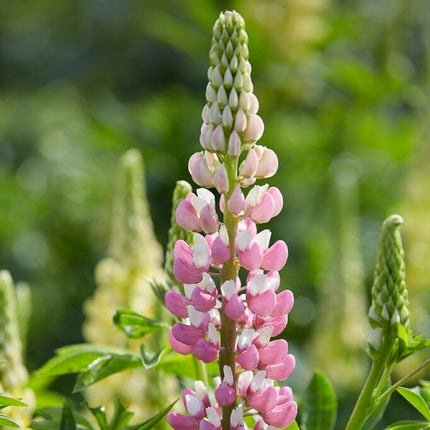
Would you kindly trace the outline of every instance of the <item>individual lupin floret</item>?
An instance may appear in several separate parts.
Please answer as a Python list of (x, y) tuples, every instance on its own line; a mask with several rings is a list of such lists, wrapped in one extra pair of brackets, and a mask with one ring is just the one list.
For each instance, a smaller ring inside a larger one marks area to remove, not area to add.
[(369, 338), (369, 344), (372, 352), (380, 349), (382, 338), (391, 339), (397, 335), (397, 325), (402, 326), (406, 333), (410, 336), (410, 327), (408, 305), (408, 295), (405, 280), (405, 271), (404, 254), (399, 227), (403, 222), (402, 218), (398, 215), (392, 215), (385, 220), (381, 229), (373, 284), (371, 293), (372, 301), (369, 311), (369, 321), (373, 329)]

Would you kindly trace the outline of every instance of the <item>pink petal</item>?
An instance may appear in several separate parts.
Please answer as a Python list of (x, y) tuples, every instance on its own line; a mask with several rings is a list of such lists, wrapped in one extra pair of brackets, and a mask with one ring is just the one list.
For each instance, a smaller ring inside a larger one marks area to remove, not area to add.
[(262, 317), (267, 316), (271, 314), (275, 306), (276, 302), (276, 295), (274, 291), (270, 289), (266, 291), (255, 296), (250, 295), (252, 294), (247, 294), (248, 307), (253, 313)]
[(294, 298), (293, 293), (289, 290), (285, 290), (277, 294), (276, 300), (276, 304), (275, 308), (272, 313), (271, 316), (275, 317), (276, 316), (280, 316), (288, 314), (291, 310), (293, 306), (294, 302)]
[(220, 194), (225, 193), (229, 190), (229, 182), (226, 169), (224, 165), (222, 164), (217, 170), (215, 176), (215, 185), (217, 190)]
[(297, 405), (293, 400), (284, 404), (275, 406), (274, 408), (263, 415), (264, 421), (270, 425), (280, 428), (288, 427), (294, 420), (297, 414)]
[(272, 215), (272, 217), (274, 217), (278, 215), (281, 211), (283, 206), (283, 198), (281, 193), (278, 188), (274, 187), (270, 187), (267, 192), (271, 195), (274, 201), (275, 205), (274, 211)]
[(188, 355), (192, 353), (195, 346), (191, 345), (187, 345), (182, 343), (175, 339), (173, 335), (171, 329), (168, 334), (168, 336), (169, 342), (173, 350), (174, 350), (180, 354), (184, 355)]
[(289, 354), (280, 362), (275, 364), (268, 365), (264, 368), (267, 373), (267, 377), (277, 381), (283, 380), (287, 378), (293, 371), (295, 367), (295, 359), (293, 355)]
[(191, 297), (191, 303), (197, 311), (202, 312), (208, 312), (215, 306), (216, 302), (216, 297), (206, 291), (205, 291), (198, 287), (193, 290)]
[(202, 271), (196, 268), (193, 264), (188, 261), (181, 258), (175, 258), (173, 267), (173, 271), (176, 278), (178, 282), (188, 284), (198, 283), (202, 281), (203, 277), (202, 275)]
[(245, 306), (243, 302), (237, 294), (234, 294), (229, 301), (226, 301), (225, 306), (225, 314), (231, 319), (237, 321), (243, 316), (245, 310)]
[(178, 225), (186, 230), (191, 231), (201, 231), (201, 228), (198, 216), (194, 207), (189, 200), (182, 200), (179, 204), (176, 210), (176, 221)]
[(249, 215), (252, 220), (257, 223), (267, 223), (274, 215), (275, 207), (275, 203), (273, 198), (270, 193), (266, 192), (263, 195), (259, 203), (255, 206), (250, 208), (248, 212)]
[(256, 242), (251, 247), (239, 255), (240, 265), (248, 271), (252, 271), (260, 268), (263, 258), (263, 253), (260, 247)]
[(215, 233), (218, 229), (219, 224), (218, 219), (216, 212), (212, 209), (211, 209), (209, 205), (206, 205), (201, 209), (200, 214), (200, 223), (201, 227), (206, 234), (211, 234)]
[(210, 342), (202, 338), (197, 341), (197, 342), (194, 348), (194, 354), (196, 358), (206, 363), (210, 363), (214, 361), (218, 358), (218, 354), (219, 352), (217, 348)]
[(236, 392), (234, 388), (235, 387), (230, 386), (224, 382), (223, 382), (216, 388), (215, 393), (215, 397), (217, 401), (220, 406), (225, 406), (230, 405), (235, 401), (236, 397)]
[(216, 237), (212, 244), (211, 253), (213, 261), (218, 264), (224, 264), (230, 257), (230, 251), (229, 247), (225, 245), (220, 237)]
[(277, 402), (277, 391), (275, 387), (272, 386), (260, 391), (251, 396), (250, 401), (250, 406), (255, 409), (261, 413), (267, 412), (275, 407)]
[(170, 412), (167, 418), (170, 425), (174, 430), (199, 430), (199, 424), (200, 420), (195, 418), (191, 416), (187, 416), (174, 412)]
[(258, 163), (258, 168), (255, 176), (262, 178), (267, 178), (273, 176), (276, 172), (278, 168), (279, 163), (278, 158), (273, 150), (266, 148), (264, 149)]
[(172, 328), (171, 332), (174, 338), (178, 341), (186, 345), (194, 346), (197, 342), (197, 341), (203, 337), (202, 331), (193, 326), (180, 323), (175, 323)]
[(240, 186), (238, 185), (237, 185), (234, 190), (228, 203), (228, 207), (230, 211), (236, 214), (238, 214), (242, 212), (245, 208), (245, 198)]
[(280, 340), (275, 340), (270, 342), (269, 344), (264, 347), (259, 351), (260, 355), (260, 361), (266, 365), (275, 364), (279, 362), (281, 357), (285, 357), (288, 352), (288, 346), (287, 342), (283, 339), (278, 339)]
[(288, 248), (285, 242), (281, 240), (278, 240), (269, 248), (264, 252), (263, 257), (262, 268), (265, 270), (278, 271), (282, 269), (285, 265), (288, 257)]
[(180, 318), (187, 318), (188, 316), (186, 305), (186, 298), (183, 296), (173, 291), (168, 291), (165, 296), (165, 304), (168, 310), (174, 315)]
[(254, 142), (261, 138), (262, 135), (264, 130), (264, 124), (262, 120), (258, 115), (254, 114), (250, 114), (248, 118), (248, 122), (247, 127), (244, 134), (244, 138), (246, 142)]
[(190, 246), (183, 240), (178, 240), (175, 242), (174, 249), (174, 257), (177, 258), (181, 258), (190, 262), (192, 262), (193, 258), (193, 252)]
[(256, 173), (259, 166), (258, 162), (259, 162), (257, 154), (255, 150), (254, 149), (250, 149), (245, 159), (241, 165), (239, 170), (241, 175), (249, 177), (253, 177)]
[(287, 324), (288, 320), (288, 316), (286, 315), (281, 315), (283, 316), (275, 317), (270, 317), (265, 320), (264, 320), (262, 324), (257, 325), (256, 324), (257, 328), (268, 327), (273, 327), (272, 337), (273, 336), (274, 337), (279, 335), (285, 328)]
[(259, 353), (255, 345), (252, 344), (247, 348), (243, 351), (237, 355), (236, 361), (243, 369), (248, 370), (252, 370), (256, 368), (258, 364), (259, 360)]

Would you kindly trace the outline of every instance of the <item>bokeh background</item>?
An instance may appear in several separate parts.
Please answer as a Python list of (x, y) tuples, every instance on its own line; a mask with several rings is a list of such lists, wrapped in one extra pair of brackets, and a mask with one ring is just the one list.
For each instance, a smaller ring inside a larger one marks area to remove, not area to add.
[[(280, 160), (279, 173), (270, 181), (285, 194), (284, 212), (270, 224), (274, 236), (289, 243), (290, 259), (282, 274), (283, 285), (295, 292), (296, 300), (286, 335), (298, 359), (298, 369), (291, 382), (299, 391), (308, 381), (310, 369), (317, 367), (329, 374), (345, 405), (360, 382), (367, 364), (363, 351), (367, 329), (365, 318), (380, 226), (387, 215), (399, 212), (405, 220), (402, 230), (407, 259), (407, 276), (414, 330), (430, 336), (430, 291), (428, 277), (430, 257), (430, 148), (429, 120), (430, 12), (427, 0), (230, 0), (165, 0), (154, 2), (143, 0), (0, 0), (0, 268), (10, 270), (16, 281), (25, 281), (32, 286), (33, 311), (26, 349), (29, 370), (40, 367), (59, 346), (82, 341), (83, 301), (95, 292), (94, 266), (107, 254), (113, 191), (119, 156), (133, 146), (143, 153), (148, 197), (159, 243), (166, 245), (173, 187), (178, 179), (190, 180), (186, 161), (198, 148), (212, 25), (222, 9), (237, 9), (246, 19), (254, 84), (266, 130), (260, 143), (276, 150)], [(395, 409), (386, 421), (397, 418)], [(406, 363), (399, 376), (414, 363)]]

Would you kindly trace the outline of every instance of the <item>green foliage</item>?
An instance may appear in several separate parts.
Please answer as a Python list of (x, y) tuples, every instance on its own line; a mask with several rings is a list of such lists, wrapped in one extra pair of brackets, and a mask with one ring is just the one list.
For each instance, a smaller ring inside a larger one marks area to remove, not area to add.
[(163, 322), (154, 320), (146, 317), (136, 312), (129, 310), (117, 310), (113, 318), (114, 324), (131, 339), (137, 339), (141, 338), (147, 334), (152, 333), (160, 329), (161, 328), (168, 329), (171, 327)]
[(399, 387), (397, 390), (403, 397), (423, 415), (426, 419), (426, 420), (430, 422), (430, 414), (429, 401), (424, 398), (420, 392), (419, 386), (414, 389), (410, 389), (403, 387)]
[(336, 395), (333, 388), (327, 378), (320, 372), (315, 372), (305, 394), (302, 416), (302, 430), (329, 430), (333, 429), (336, 421), (337, 407), (337, 402)]
[(119, 401), (116, 401), (113, 413), (110, 419), (107, 416), (103, 406), (95, 407), (90, 407), (86, 402), (84, 405), (94, 417), (98, 427), (92, 426), (82, 413), (72, 408), (67, 401), (62, 407), (52, 408), (46, 408), (36, 411), (36, 417), (29, 428), (37, 430), (133, 430), (149, 430), (154, 428), (167, 414), (172, 408), (177, 400), (164, 408), (152, 417), (139, 424), (131, 425), (129, 423), (134, 413), (125, 408)]
[[(0, 410), (1, 410), (9, 406), (26, 406), (26, 404), (20, 400), (3, 394), (0, 394)], [(7, 426), (17, 428), (19, 428), (19, 425), (13, 420), (7, 416), (0, 412), (0, 427), (3, 426)]]

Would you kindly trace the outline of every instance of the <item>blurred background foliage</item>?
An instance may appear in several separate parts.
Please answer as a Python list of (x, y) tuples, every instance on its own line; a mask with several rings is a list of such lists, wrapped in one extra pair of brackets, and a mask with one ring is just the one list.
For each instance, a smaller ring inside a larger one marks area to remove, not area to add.
[[(313, 365), (324, 369), (345, 395), (363, 376), (353, 363), (368, 329), (364, 319), (372, 279), (379, 227), (388, 214), (398, 212), (405, 218), (404, 233), (413, 324), (416, 330), (430, 335), (430, 299), (428, 273), (430, 254), (429, 102), (430, 16), (427, 0), (340, 0), (166, 0), (155, 2), (132, 0), (14, 0), (0, 0), (0, 245), (0, 267), (10, 270), (15, 280), (31, 283), (34, 309), (26, 349), (28, 368), (35, 369), (48, 359), (58, 346), (82, 341), (83, 301), (95, 292), (94, 267), (107, 254), (112, 196), (119, 156), (132, 146), (141, 150), (145, 162), (147, 190), (157, 238), (165, 247), (170, 214), (171, 194), (177, 179), (190, 180), (186, 162), (198, 146), (212, 26), (221, 9), (236, 9), (246, 18), (254, 84), (266, 130), (261, 143), (274, 149), (280, 158), (280, 172), (270, 181), (285, 194), (284, 212), (271, 224), (274, 236), (287, 240), (291, 256), (283, 275), (283, 285), (293, 290), (297, 301), (286, 333), (300, 365), (293, 382), (298, 385)], [(343, 347), (335, 354), (349, 365), (344, 370), (327, 357), (341, 338)]]

